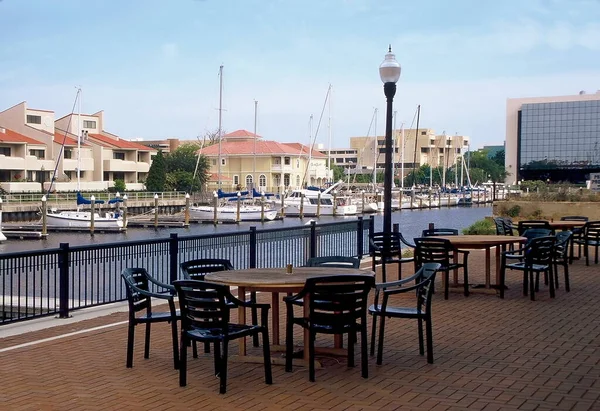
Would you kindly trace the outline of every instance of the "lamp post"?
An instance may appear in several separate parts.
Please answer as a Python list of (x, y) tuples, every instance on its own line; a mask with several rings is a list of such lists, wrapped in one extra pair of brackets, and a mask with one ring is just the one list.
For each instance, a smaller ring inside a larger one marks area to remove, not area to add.
[(393, 181), (392, 156), (393, 145), (392, 134), (393, 100), (396, 90), (396, 84), (400, 77), (401, 71), (401, 66), (396, 60), (390, 45), (384, 60), (379, 68), (380, 77), (384, 85), (384, 93), (387, 99), (386, 122), (385, 145), (384, 191), (384, 209), (383, 232), (391, 234), (392, 230), (392, 185)]

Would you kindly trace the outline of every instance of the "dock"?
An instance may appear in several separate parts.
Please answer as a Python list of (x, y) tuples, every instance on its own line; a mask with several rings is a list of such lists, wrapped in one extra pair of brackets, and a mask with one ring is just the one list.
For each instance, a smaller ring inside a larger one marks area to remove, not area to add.
[[(3, 228), (2, 232), (8, 237), (9, 237), (8, 233), (16, 233), (14, 238), (20, 238), (20, 235), (26, 236), (27, 234), (32, 236), (28, 238), (42, 238), (42, 224), (29, 224), (21, 225), (3, 224)], [(46, 225), (47, 232), (90, 232), (90, 227), (70, 227)], [(126, 231), (126, 229), (117, 227), (113, 228), (104, 228), (106, 227), (99, 228), (95, 227), (94, 233), (101, 233), (110, 232), (112, 233)], [(40, 237), (33, 237), (38, 233)]]
[(6, 238), (15, 239), (19, 239), (23, 240), (28, 239), (41, 239), (46, 237), (47, 235), (43, 235), (42, 233), (37, 231), (21, 230), (3, 230), (2, 232)]

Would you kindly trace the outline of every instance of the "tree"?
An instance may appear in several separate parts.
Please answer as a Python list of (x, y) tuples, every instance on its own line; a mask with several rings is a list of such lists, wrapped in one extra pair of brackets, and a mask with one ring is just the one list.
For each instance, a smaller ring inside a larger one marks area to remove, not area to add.
[(201, 190), (204, 186), (208, 178), (209, 164), (208, 160), (205, 156), (197, 154), (201, 146), (195, 143), (187, 143), (180, 146), (165, 157), (167, 180), (167, 189), (190, 192)]
[[(217, 129), (213, 130), (209, 130), (205, 132), (203, 137), (204, 145), (205, 146), (207, 146), (215, 144), (219, 142), (219, 131), (220, 130)], [(226, 134), (226, 130), (222, 129), (220, 135), (222, 136)]]
[(114, 187), (113, 187), (116, 192), (123, 193), (126, 189), (126, 185), (123, 179), (115, 179), (114, 182)]
[(166, 166), (165, 159), (163, 155), (162, 150), (159, 150), (156, 156), (154, 156), (151, 166), (149, 170), (145, 185), (147, 191), (156, 192), (160, 192), (164, 191), (165, 187), (166, 179)]

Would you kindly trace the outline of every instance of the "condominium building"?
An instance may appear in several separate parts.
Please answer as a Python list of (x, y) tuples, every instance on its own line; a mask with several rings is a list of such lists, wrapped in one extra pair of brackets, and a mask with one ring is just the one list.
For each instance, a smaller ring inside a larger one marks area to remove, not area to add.
[(506, 115), (506, 149), (505, 163), (508, 174), (507, 182), (512, 183), (523, 180), (566, 181), (577, 183), (585, 182), (590, 173), (600, 172), (600, 92), (593, 94), (582, 93), (576, 95), (552, 97), (539, 97), (508, 99)]
[(223, 136), (221, 142), (202, 149), (201, 153), (209, 159), (211, 177), (208, 188), (213, 190), (220, 186), (225, 191), (233, 191), (242, 188), (255, 188), (259, 191), (272, 192), (282, 192), (287, 189), (299, 188), (308, 185), (321, 186), (332, 179), (332, 174), (327, 166), (327, 156), (318, 151), (299, 143), (281, 143), (273, 141), (266, 141), (260, 136), (245, 130), (238, 130)]

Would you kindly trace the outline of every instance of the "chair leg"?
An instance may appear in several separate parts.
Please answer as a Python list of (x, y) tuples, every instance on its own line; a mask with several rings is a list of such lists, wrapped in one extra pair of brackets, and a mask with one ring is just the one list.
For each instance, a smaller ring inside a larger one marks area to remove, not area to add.
[(385, 316), (381, 314), (380, 323), (379, 337), (378, 344), (377, 354), (377, 358), (376, 362), (378, 366), (382, 364), (382, 356), (383, 348), (384, 336), (385, 320)]
[(182, 332), (180, 344), (180, 359), (179, 357), (180, 362), (179, 367), (179, 385), (182, 387), (186, 386), (187, 368), (187, 347), (189, 340), (185, 337), (183, 332)]
[[(252, 325), (258, 325), (258, 315), (257, 310), (254, 306), (252, 309), (251, 307), (251, 315)], [(258, 348), (259, 344), (259, 338), (258, 334), (254, 334), (253, 339), (253, 346)], [(256, 303), (256, 292), (251, 292), (250, 297), (250, 299), (252, 303)]]
[(221, 342), (219, 341), (214, 343), (214, 370), (215, 376), (219, 376), (221, 371), (221, 362), (222, 358), (221, 349)]
[(528, 272), (526, 269), (523, 273), (523, 295), (526, 296), (528, 295), (529, 283), (529, 277)]
[(505, 261), (503, 257), (501, 261), (500, 271), (500, 275), (499, 294), (501, 299), (504, 299), (505, 289), (505, 280), (506, 272)]
[(530, 285), (529, 283), (530, 289), (530, 297), (532, 301), (535, 301), (535, 296), (534, 277), (533, 279), (534, 271), (532, 270), (531, 269), (528, 273), (529, 279)]
[(227, 378), (227, 371), (228, 349), (228, 343), (229, 341), (225, 339), (223, 342), (223, 348), (220, 363), (220, 388), (219, 392), (222, 394), (226, 394)]
[(382, 263), (382, 281), (383, 283), (387, 282), (386, 277), (386, 263), (384, 260)]
[(172, 336), (173, 354), (174, 368), (178, 370), (179, 364), (178, 348), (179, 350), (178, 343), (179, 343), (178, 339), (177, 326), (177, 322), (176, 320), (172, 320), (171, 322)]
[(270, 350), (270, 345), (268, 333), (268, 328), (267, 330), (266, 326), (262, 332), (263, 352), (265, 372), (265, 384), (272, 384), (272, 370)]
[(287, 310), (288, 310), (286, 325), (286, 347), (285, 370), (287, 372), (292, 372), (293, 343), (293, 323), (289, 312), (290, 308), (288, 306)]
[(555, 289), (558, 289), (559, 287), (559, 279), (558, 266), (558, 262), (556, 261), (553, 262), (554, 281), (554, 285)]
[(470, 293), (469, 290), (469, 286), (468, 269), (466, 264), (463, 268), (464, 278), (464, 296), (467, 297), (468, 297)]
[(565, 287), (566, 292), (570, 292), (570, 288), (569, 273), (568, 265), (565, 261), (564, 268)]
[(149, 358), (150, 344), (151, 324), (149, 321), (147, 324), (146, 322), (145, 342), (144, 358), (147, 359)]
[(348, 367), (354, 367), (355, 365), (354, 355), (355, 351), (354, 349), (357, 338), (356, 337), (356, 330), (351, 330), (348, 334), (347, 360)]
[(309, 340), (309, 381), (314, 382), (315, 382), (315, 340), (316, 336), (314, 332), (315, 331), (309, 330), (309, 335), (310, 333)]
[(444, 272), (445, 281), (444, 298), (446, 301), (449, 297), (449, 279), (450, 281), (449, 274), (449, 270)]
[(370, 355), (374, 357), (375, 351), (375, 336), (377, 325), (376, 327), (377, 319), (377, 315), (373, 314), (372, 317), (372, 323), (371, 338), (371, 342)]
[[(204, 353), (210, 353), (210, 343), (206, 342), (204, 344)], [(196, 357), (193, 358), (197, 358), (197, 348), (196, 350)]]
[(134, 342), (135, 330), (135, 326), (134, 324), (130, 322), (128, 328), (127, 354), (126, 359), (126, 367), (128, 368), (132, 368), (133, 364), (133, 354)]
[(367, 335), (366, 316), (362, 324), (360, 333), (361, 335), (361, 366), (362, 370), (361, 374), (363, 378), (368, 378), (368, 364), (367, 341)]
[(424, 354), (424, 345), (423, 326), (423, 322), (421, 318), (418, 318), (418, 328), (419, 348), (419, 353), (422, 357)]
[(427, 362), (431, 364), (433, 364), (434, 361), (433, 356), (433, 347), (432, 328), (431, 317), (430, 317), (426, 319), (426, 327), (427, 349)]
[(555, 298), (555, 292), (554, 279), (555, 275), (552, 264), (549, 264), (548, 270), (549, 269), (548, 273), (549, 286), (550, 296), (551, 298)]

